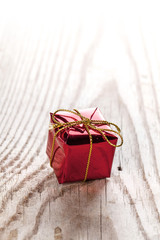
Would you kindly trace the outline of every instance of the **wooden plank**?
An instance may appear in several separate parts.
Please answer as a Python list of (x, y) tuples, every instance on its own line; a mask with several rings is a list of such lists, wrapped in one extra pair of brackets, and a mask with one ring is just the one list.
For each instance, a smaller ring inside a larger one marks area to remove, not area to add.
[[(113, 4), (108, 1), (94, 2), (87, 1), (76, 5), (72, 0), (68, 5), (62, 0), (63, 6), (55, 1), (54, 8), (49, 1), (39, 3), (39, 7), (34, 3), (22, 1), (11, 5), (9, 10), (5, 2), (0, 10), (0, 110), (0, 234), (0, 239), (5, 240), (46, 240), (57, 239), (70, 240), (108, 240), (149, 239), (156, 240), (160, 239), (160, 164), (159, 159), (160, 123), (160, 73), (159, 69), (160, 63), (159, 32), (158, 23), (160, 19), (156, 6), (145, 5), (145, 10), (141, 4), (136, 2), (131, 4), (117, 1)], [(51, 168), (45, 152), (48, 132), (49, 112), (61, 108), (84, 108), (97, 106), (100, 108), (107, 120), (117, 123), (121, 127), (124, 139), (124, 144), (121, 149), (116, 149), (111, 178), (85, 182), (59, 185)], [(153, 18), (148, 18), (149, 13)]]

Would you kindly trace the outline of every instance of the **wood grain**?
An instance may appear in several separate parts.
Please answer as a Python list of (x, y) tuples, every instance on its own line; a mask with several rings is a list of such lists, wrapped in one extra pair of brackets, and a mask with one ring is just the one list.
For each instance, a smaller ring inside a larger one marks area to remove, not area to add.
[[(145, 2), (109, 1), (68, 1), (18, 1), (13, 3), (1, 2), (0, 19), (0, 164), (0, 240), (57, 240), (61, 239), (66, 240), (160, 240), (160, 163), (159, 159), (160, 131), (160, 51), (159, 43), (160, 35), (158, 24), (160, 20), (157, 6)], [(121, 149), (116, 149), (111, 178), (79, 183), (59, 185), (53, 172), (49, 165), (49, 161), (45, 153), (48, 130), (49, 112), (61, 108), (84, 108), (97, 106), (100, 108), (107, 120), (114, 122), (120, 126), (123, 132), (124, 144)]]

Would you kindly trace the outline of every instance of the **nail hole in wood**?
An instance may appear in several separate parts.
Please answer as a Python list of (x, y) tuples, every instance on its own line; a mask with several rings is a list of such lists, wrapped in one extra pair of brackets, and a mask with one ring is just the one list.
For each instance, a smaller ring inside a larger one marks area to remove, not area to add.
[(120, 166), (116, 167), (118, 168), (118, 171), (122, 171), (122, 167)]

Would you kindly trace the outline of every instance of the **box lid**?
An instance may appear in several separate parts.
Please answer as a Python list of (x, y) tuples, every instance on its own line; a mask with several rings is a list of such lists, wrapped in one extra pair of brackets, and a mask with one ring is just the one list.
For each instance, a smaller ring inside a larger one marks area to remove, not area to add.
[[(60, 132), (60, 136), (67, 144), (72, 145), (88, 144), (89, 142), (89, 136), (83, 124), (81, 124), (79, 125), (67, 128), (64, 130)], [(88, 109), (79, 110), (80, 113), (84, 116), (90, 119), (95, 120), (105, 120), (102, 114), (99, 109), (100, 108), (86, 108)], [(63, 111), (56, 114), (55, 117), (59, 122), (68, 122), (81, 120), (81, 118), (75, 114), (69, 113), (71, 112), (65, 112)], [(116, 135), (106, 130), (108, 129), (112, 129), (107, 125), (100, 125), (96, 127), (106, 129), (105, 135), (106, 135), (109, 140), (115, 144), (116, 141), (117, 143), (117, 139), (118, 139)], [(99, 132), (89, 129), (92, 136), (93, 142), (94, 143), (103, 142), (105, 141)], [(51, 117), (51, 123), (54, 124), (52, 117), (53, 113), (50, 113)]]

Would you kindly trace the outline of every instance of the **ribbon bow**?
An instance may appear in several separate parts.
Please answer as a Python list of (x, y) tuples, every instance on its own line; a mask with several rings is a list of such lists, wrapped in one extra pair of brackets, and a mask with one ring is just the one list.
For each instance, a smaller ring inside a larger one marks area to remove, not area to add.
[[(112, 146), (115, 147), (120, 147), (123, 143), (123, 138), (121, 134), (120, 135), (121, 130), (120, 129), (116, 124), (103, 120), (92, 120), (81, 115), (79, 111), (75, 109), (72, 110), (74, 111), (63, 109), (59, 109), (54, 112), (52, 116), (52, 119), (54, 123), (49, 126), (49, 130), (55, 129), (59, 129), (55, 132), (53, 139), (51, 154), (50, 161), (50, 165), (52, 165), (53, 151), (56, 137), (58, 134), (60, 132), (67, 128), (68, 128), (82, 124), (83, 124), (89, 136), (90, 143), (90, 147), (89, 151), (88, 158), (85, 175), (84, 180), (85, 181), (86, 181), (88, 173), (88, 169), (89, 169), (91, 155), (92, 151), (92, 147), (93, 143), (92, 136), (89, 130), (90, 129), (94, 130), (96, 132), (100, 133), (104, 139), (105, 140)], [(69, 122), (64, 122), (62, 123), (58, 121), (55, 117), (56, 113), (60, 111), (64, 111), (69, 112), (76, 115), (80, 117), (81, 120), (77, 120)], [(120, 138), (121, 139), (121, 143), (120, 144), (116, 145), (110, 142), (106, 135), (103, 133), (106, 132), (106, 131), (116, 133)], [(111, 126), (111, 125), (115, 127), (116, 129), (117, 130), (110, 129), (106, 129), (97, 127), (97, 126), (106, 125)]]

